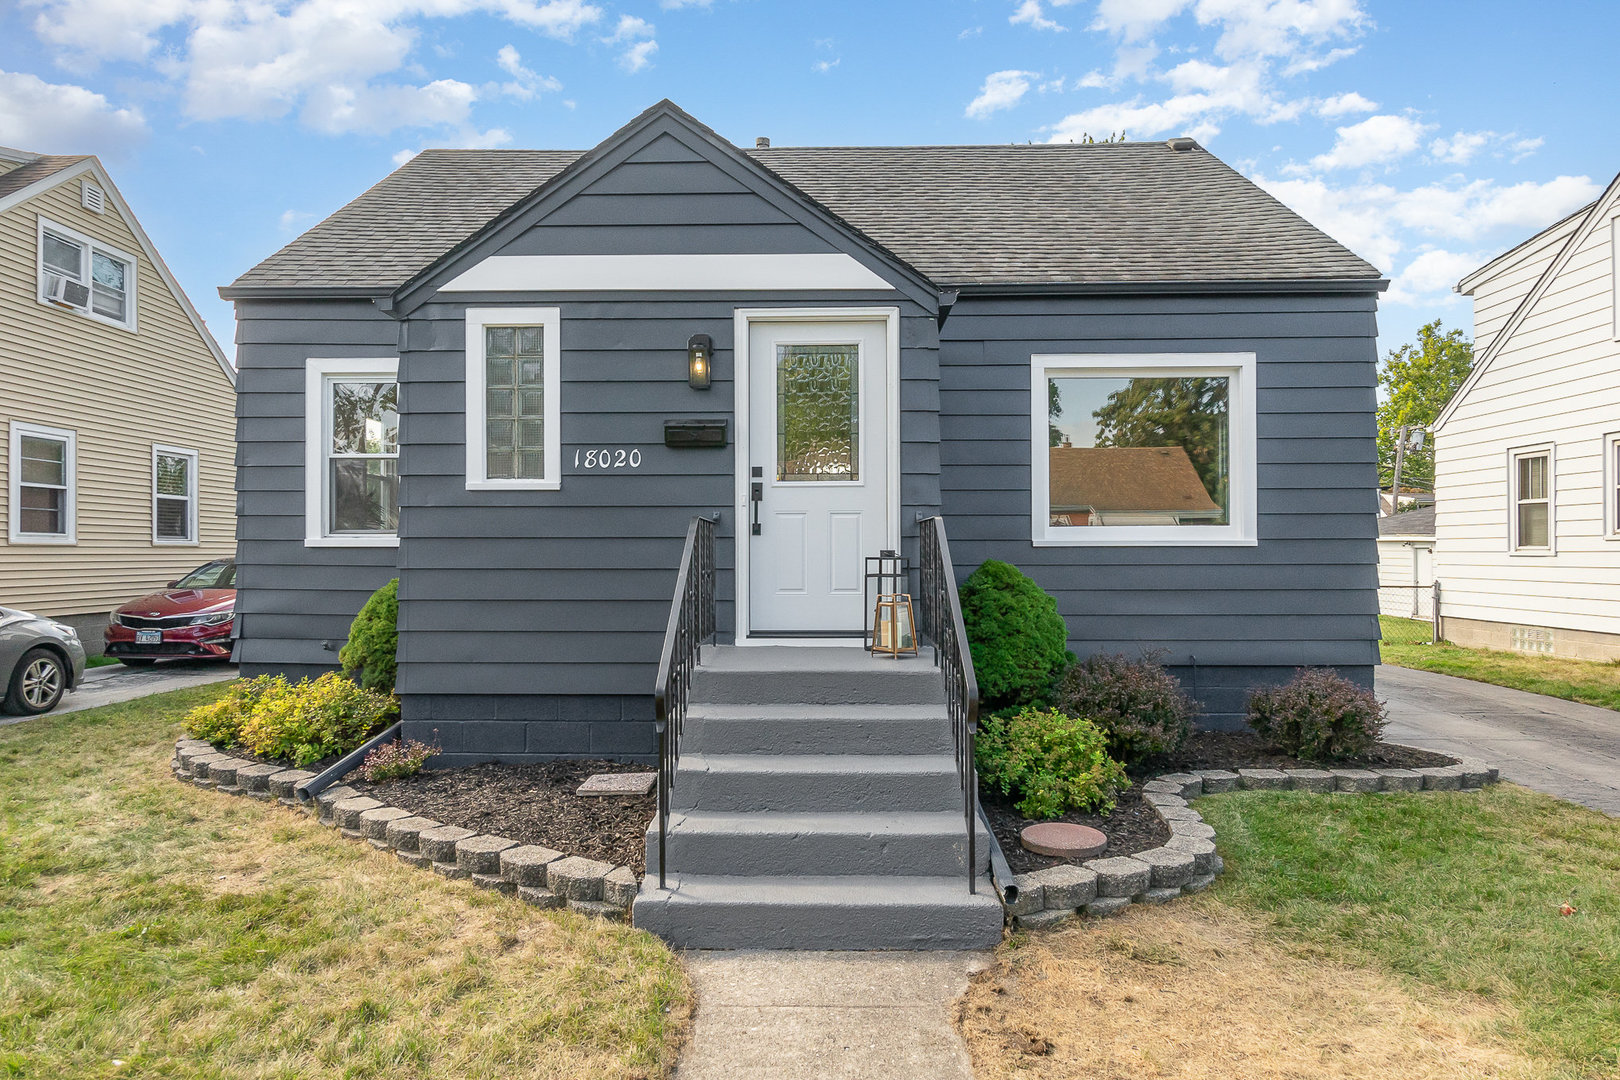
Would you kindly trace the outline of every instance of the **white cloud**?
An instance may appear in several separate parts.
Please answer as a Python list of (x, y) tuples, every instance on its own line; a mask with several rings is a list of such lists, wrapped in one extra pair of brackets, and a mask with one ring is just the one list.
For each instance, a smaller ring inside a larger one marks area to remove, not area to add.
[(1334, 118), (1355, 113), (1372, 112), (1378, 110), (1378, 105), (1357, 92), (1347, 92), (1327, 98), (1317, 104), (1316, 110), (1319, 115), (1328, 118)]
[(841, 58), (835, 58), (830, 60), (821, 60), (813, 63), (812, 68), (816, 72), (826, 74), (841, 63)]
[(1008, 20), (1013, 25), (1028, 25), (1035, 30), (1062, 32), (1068, 28), (1045, 16), (1040, 0), (1022, 0)]
[(957, 36), (958, 40), (965, 40), (976, 37), (981, 36), (984, 29), (982, 25), (966, 28), (959, 32)]
[(292, 232), (301, 228), (302, 224), (313, 219), (315, 215), (309, 212), (292, 209), (287, 209), (279, 216), (279, 229), (284, 232)]
[(36, 9), (35, 32), (67, 56), (90, 60), (149, 60), (158, 72), (177, 85), (184, 115), (198, 120), (273, 119), (295, 113), (319, 131), (385, 130), (462, 123), (471, 104), (463, 84), (453, 80), (412, 81), (389, 78), (407, 67), (423, 21), (484, 14), (562, 41), (602, 19), (603, 10), (587, 0), (147, 0), (25, 0)]
[(1516, 139), (1510, 146), (1511, 160), (1515, 164), (1534, 154), (1544, 143), (1544, 139), (1540, 137)]
[(1455, 283), (1490, 259), (1492, 255), (1473, 252), (1456, 252), (1443, 249), (1430, 249), (1416, 256), (1392, 278), (1390, 287), (1384, 298), (1385, 302), (1396, 304), (1414, 304), (1431, 303), (1447, 299)]
[(709, 8), (714, 0), (660, 0), (660, 7), (669, 10), (676, 10), (686, 8)]
[(1115, 32), (1128, 41), (1141, 40), (1149, 35), (1172, 17), (1178, 15), (1188, 7), (1190, 0), (1100, 0), (1096, 17), (1091, 25), (1091, 29)]
[(28, 151), (51, 153), (90, 153), (107, 156), (121, 153), (145, 138), (148, 127), (139, 109), (114, 107), (103, 95), (76, 85), (48, 83), (32, 74), (0, 71), (0, 142)]
[(1330, 151), (1312, 158), (1309, 165), (1320, 171), (1344, 168), (1357, 168), (1394, 161), (1417, 150), (1425, 133), (1433, 128), (1411, 117), (1385, 114), (1374, 116), (1355, 124), (1337, 128), (1335, 144)]
[(987, 76), (978, 95), (967, 105), (964, 115), (970, 118), (984, 118), (998, 111), (1016, 106), (1029, 90), (1031, 79), (1037, 77), (1037, 73), (1013, 69), (995, 72)]
[(639, 72), (650, 65), (652, 55), (659, 49), (654, 37), (657, 28), (640, 17), (625, 14), (620, 17), (613, 33), (601, 40), (607, 44), (628, 44), (619, 59), (620, 67), (631, 73)]
[(1454, 164), (1466, 164), (1482, 149), (1496, 138), (1496, 134), (1490, 131), (1474, 132), (1470, 133), (1459, 131), (1449, 138), (1442, 137), (1433, 141), (1430, 146), (1430, 155), (1439, 160)]
[(561, 82), (553, 77), (540, 75), (523, 64), (521, 55), (514, 46), (507, 44), (497, 51), (497, 65), (513, 77), (511, 81), (501, 84), (501, 93), (522, 100), (530, 100), (540, 91), (555, 92), (562, 88)]

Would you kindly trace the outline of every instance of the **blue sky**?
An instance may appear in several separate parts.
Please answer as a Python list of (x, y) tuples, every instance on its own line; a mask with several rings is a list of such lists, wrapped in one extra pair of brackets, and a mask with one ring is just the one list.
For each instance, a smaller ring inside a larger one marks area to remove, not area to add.
[(1462, 274), (1596, 196), (1620, 166), (1613, 110), (1612, 43), (1620, 32), (1620, 4), (1326, 0), (880, 0), (801, 3), (723, 0), (0, 0), (0, 144), (44, 152), (97, 152), (229, 354), (231, 310), (214, 291), (425, 146), (591, 147), (650, 103), (668, 96), (740, 146), (766, 134), (778, 145), (1041, 142), (1123, 130), (1132, 139), (1190, 134), (1390, 275), (1394, 284), (1380, 311), (1381, 350), (1398, 345), (1432, 317), (1471, 329), (1470, 304), (1449, 291)]

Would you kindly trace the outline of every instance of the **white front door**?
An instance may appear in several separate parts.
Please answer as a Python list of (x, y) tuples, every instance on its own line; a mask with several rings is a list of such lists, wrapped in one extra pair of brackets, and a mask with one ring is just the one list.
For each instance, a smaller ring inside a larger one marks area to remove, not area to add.
[(749, 632), (755, 636), (860, 635), (866, 618), (863, 596), (864, 559), (889, 546), (891, 487), (898, 479), (888, 475), (889, 416), (886, 325), (882, 322), (753, 322), (749, 330), (749, 595)]

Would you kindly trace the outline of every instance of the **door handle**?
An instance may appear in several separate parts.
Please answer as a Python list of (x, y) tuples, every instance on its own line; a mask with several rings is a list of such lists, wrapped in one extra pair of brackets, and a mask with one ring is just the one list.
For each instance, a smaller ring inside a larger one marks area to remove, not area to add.
[(762, 501), (764, 484), (759, 481), (754, 481), (751, 486), (752, 519), (751, 534), (757, 536), (761, 534), (760, 513), (760, 506)]

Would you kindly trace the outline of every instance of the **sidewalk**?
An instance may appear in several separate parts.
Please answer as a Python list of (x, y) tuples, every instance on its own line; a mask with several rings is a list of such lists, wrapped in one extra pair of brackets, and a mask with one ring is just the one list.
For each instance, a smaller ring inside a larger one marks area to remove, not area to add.
[[(237, 667), (222, 662), (178, 660), (163, 662), (148, 668), (133, 669), (118, 665), (87, 669), (78, 688), (64, 696), (62, 702), (46, 716), (59, 715), (135, 699), (180, 688), (237, 678)], [(0, 714), (0, 727), (26, 722), (37, 717)]]
[(1620, 712), (1434, 673), (1386, 665), (1376, 668), (1375, 692), (1389, 703), (1389, 722), (1384, 735), (1387, 740), (1462, 757), (1476, 758), (1498, 767), (1503, 778), (1614, 816), (1620, 816)]
[(965, 990), (969, 976), (989, 964), (989, 953), (821, 952), (688, 952), (683, 958), (699, 1002), (691, 1036), (675, 1075), (681, 1080), (973, 1080), (967, 1053), (950, 1020), (950, 1005)]

